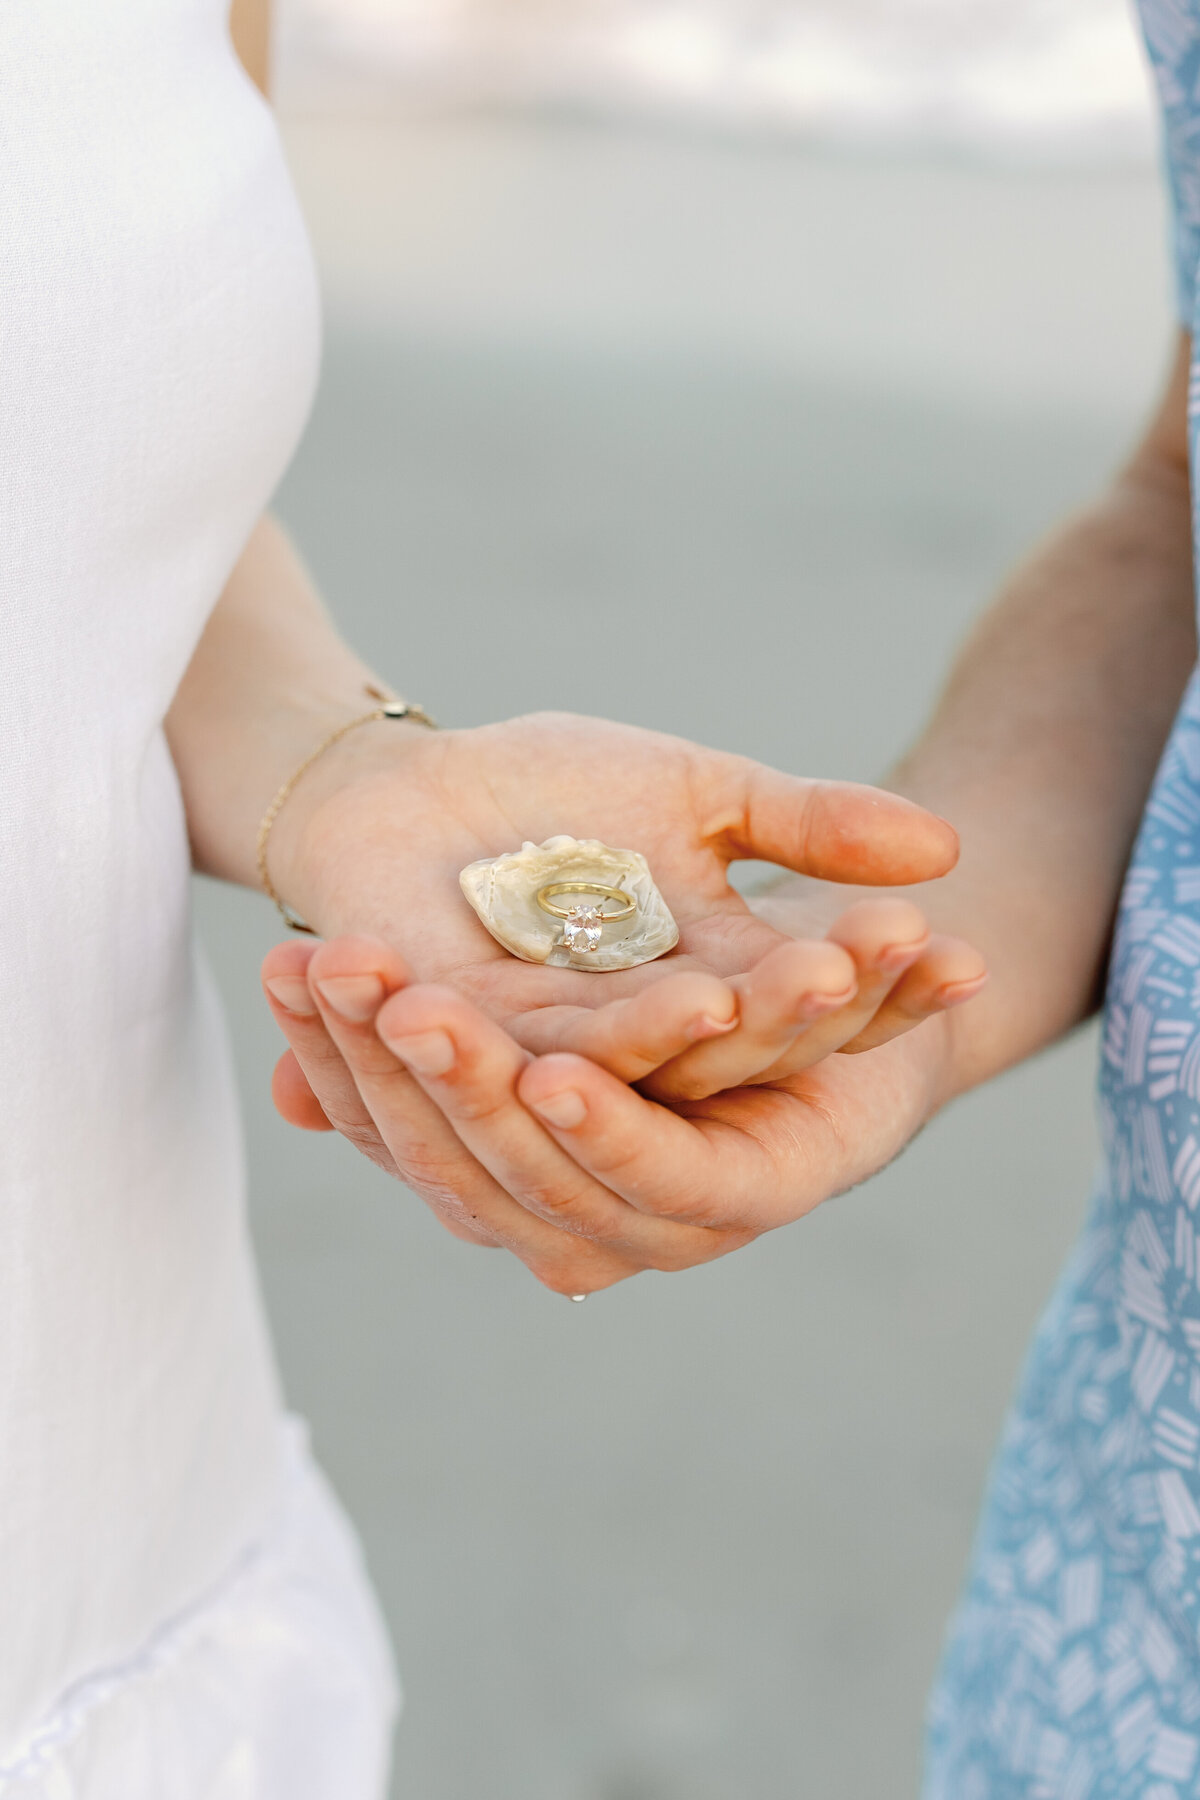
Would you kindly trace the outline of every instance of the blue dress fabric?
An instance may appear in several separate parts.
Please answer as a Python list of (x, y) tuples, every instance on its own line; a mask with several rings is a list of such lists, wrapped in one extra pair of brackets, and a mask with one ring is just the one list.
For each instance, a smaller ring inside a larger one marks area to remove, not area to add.
[[(1148, 803), (1124, 886), (1109, 973), (1098, 1093), (1105, 1161), (1088, 1222), (1040, 1327), (996, 1460), (964, 1596), (952, 1628), (930, 1708), (924, 1800), (1183, 1800), (1200, 1790), (1200, 670), (1190, 683)], [(1143, 0), (1143, 24), (1163, 107), (1182, 319), (1193, 321), (1200, 245), (1200, 0)], [(1194, 365), (1189, 435), (1195, 467), (1197, 383)]]

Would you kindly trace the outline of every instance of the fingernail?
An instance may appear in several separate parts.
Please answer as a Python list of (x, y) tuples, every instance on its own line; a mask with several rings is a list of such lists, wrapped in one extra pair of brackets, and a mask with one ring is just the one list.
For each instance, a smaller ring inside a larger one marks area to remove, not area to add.
[(372, 1018), (378, 1009), (384, 995), (384, 983), (378, 975), (361, 975), (323, 978), (316, 983), (317, 989), (328, 1006), (341, 1017), (351, 1022), (362, 1023)]
[(312, 1016), (317, 1010), (306, 979), (302, 976), (279, 976), (266, 979), (265, 986), (277, 1002), (289, 1011), (299, 1015)]
[(824, 1016), (844, 1006), (856, 996), (857, 984), (853, 983), (839, 994), (829, 994), (825, 992), (814, 992), (802, 996), (797, 1006), (797, 1017), (801, 1020), (813, 1020)]
[(938, 989), (935, 997), (938, 1003), (944, 1008), (955, 1006), (971, 998), (985, 985), (988, 978), (986, 973), (970, 980), (947, 984)]
[(877, 954), (876, 965), (884, 971), (898, 970), (914, 960), (929, 941), (929, 933), (916, 940), (887, 946)]
[(401, 1037), (384, 1037), (383, 1040), (396, 1056), (408, 1066), (420, 1073), (432, 1076), (444, 1075), (452, 1069), (456, 1060), (456, 1048), (450, 1036), (443, 1030), (434, 1030), (424, 1033)]
[(563, 1129), (571, 1129), (581, 1124), (586, 1116), (586, 1105), (581, 1095), (576, 1090), (563, 1090), (531, 1104), (531, 1109), (554, 1126)]
[(721, 1020), (706, 1014), (698, 1017), (691, 1022), (686, 1029), (686, 1034), (689, 1040), (695, 1042), (726, 1034), (735, 1029), (738, 1022), (737, 1017), (727, 1020)]

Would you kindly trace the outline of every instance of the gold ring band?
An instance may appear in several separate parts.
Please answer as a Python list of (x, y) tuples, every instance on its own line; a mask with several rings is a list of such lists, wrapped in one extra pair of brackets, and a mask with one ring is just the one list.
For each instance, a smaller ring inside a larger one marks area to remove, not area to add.
[(599, 911), (599, 922), (610, 923), (632, 917), (637, 909), (637, 902), (622, 890), (600, 884), (583, 881), (562, 881), (544, 886), (536, 893), (536, 903), (544, 911), (554, 917), (565, 920), (570, 918), (573, 909), (552, 904), (551, 896), (562, 894), (592, 895), (619, 902), (619, 910), (612, 912)]

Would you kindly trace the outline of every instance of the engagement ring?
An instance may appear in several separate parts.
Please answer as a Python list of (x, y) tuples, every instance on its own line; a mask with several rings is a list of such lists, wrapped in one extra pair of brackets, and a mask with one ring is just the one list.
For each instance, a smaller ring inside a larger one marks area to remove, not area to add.
[(635, 851), (559, 834), (538, 845), (528, 841), (517, 850), (472, 862), (459, 875), (463, 894), (488, 932), (509, 952), (525, 961), (597, 973), (631, 968), (669, 952), (678, 942), (679, 930), (653, 878), (645, 856)]
[[(636, 901), (621, 889), (587, 881), (562, 881), (544, 885), (536, 893), (536, 903), (544, 912), (563, 921), (562, 943), (569, 950), (579, 954), (591, 954), (599, 947), (603, 925), (632, 917), (637, 911)], [(562, 906), (554, 904), (553, 896), (569, 894), (598, 896), (601, 902), (599, 907), (581, 900)], [(604, 911), (604, 901), (617, 902), (616, 910)]]

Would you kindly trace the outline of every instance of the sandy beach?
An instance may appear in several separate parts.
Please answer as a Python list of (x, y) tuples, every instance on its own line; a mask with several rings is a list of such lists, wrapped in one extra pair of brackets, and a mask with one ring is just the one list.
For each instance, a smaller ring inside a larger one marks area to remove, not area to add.
[[(805, 772), (871, 778), (916, 728), (951, 651), (1013, 557), (1105, 477), (1148, 403), (1171, 331), (1161, 204), (1150, 169), (1005, 170), (944, 160), (824, 156), (689, 133), (431, 109), (397, 116), (291, 118), (288, 145), (323, 269), (329, 329), (323, 390), (279, 504), (340, 619), (376, 665), (450, 724), (557, 705), (674, 729)], [(1090, 1032), (958, 1105), (875, 1182), (723, 1263), (682, 1277), (643, 1277), (578, 1309), (545, 1294), (515, 1262), (455, 1243), (406, 1195), (338, 1142), (289, 1134), (268, 1109), (274, 1031), (257, 994), (256, 964), (276, 933), (265, 903), (201, 885), (197, 905), (233, 1018), (245, 1093), (254, 1227), (288, 1390), (359, 1525), (395, 1638), (409, 1698), (397, 1750), (396, 1800), (909, 1800), (916, 1790), (922, 1704), (965, 1559), (988, 1459), (1027, 1339), (1082, 1214), (1095, 1156)], [(583, 642), (567, 618), (592, 608), (597, 625)]]

